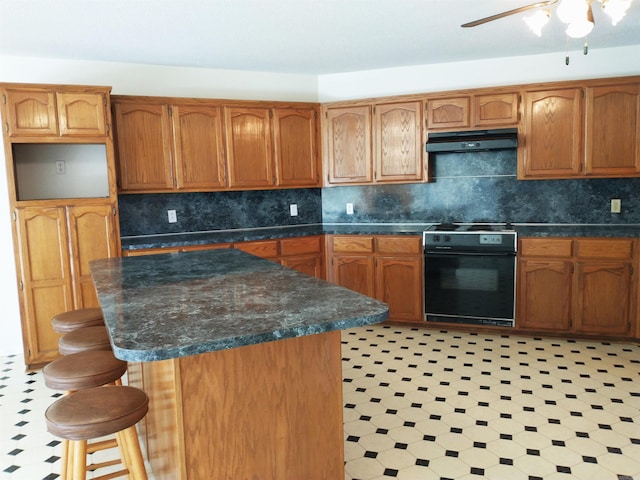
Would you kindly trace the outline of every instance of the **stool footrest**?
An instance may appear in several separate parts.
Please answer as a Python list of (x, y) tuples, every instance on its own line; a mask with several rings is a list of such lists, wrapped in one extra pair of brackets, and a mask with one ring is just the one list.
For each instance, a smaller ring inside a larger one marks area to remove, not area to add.
[(120, 459), (113, 459), (115, 460), (103, 461), (105, 462), (94, 463), (87, 465), (87, 471), (95, 471), (95, 470), (115, 465), (122, 464), (121, 463)]
[(115, 438), (91, 443), (88, 442), (87, 447), (87, 453), (94, 453), (98, 451), (114, 448), (118, 447), (117, 440)]
[(103, 475), (96, 477), (94, 477), (94, 480), (107, 480), (124, 476), (129, 474), (128, 470), (122, 470), (108, 474)]

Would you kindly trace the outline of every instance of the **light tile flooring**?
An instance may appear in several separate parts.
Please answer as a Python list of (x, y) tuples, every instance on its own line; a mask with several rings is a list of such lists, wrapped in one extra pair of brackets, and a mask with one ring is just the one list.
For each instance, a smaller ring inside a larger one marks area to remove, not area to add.
[[(394, 326), (374, 326), (343, 331), (343, 349), (346, 480), (399, 479), (407, 480), (552, 479), (640, 480), (640, 344), (561, 340), (501, 335), (480, 335)], [(0, 357), (0, 480), (51, 480), (59, 478), (60, 443), (46, 432), (42, 414), (57, 394), (45, 387), (40, 372), (24, 373), (21, 357)]]

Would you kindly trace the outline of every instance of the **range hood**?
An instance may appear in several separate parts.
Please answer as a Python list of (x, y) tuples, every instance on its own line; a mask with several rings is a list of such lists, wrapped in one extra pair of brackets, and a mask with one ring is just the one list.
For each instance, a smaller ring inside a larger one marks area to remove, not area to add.
[(518, 132), (517, 128), (505, 128), (503, 129), (497, 129), (453, 132), (439, 132), (429, 133), (426, 148), (426, 152), (459, 152), (480, 151), (513, 149), (518, 147)]

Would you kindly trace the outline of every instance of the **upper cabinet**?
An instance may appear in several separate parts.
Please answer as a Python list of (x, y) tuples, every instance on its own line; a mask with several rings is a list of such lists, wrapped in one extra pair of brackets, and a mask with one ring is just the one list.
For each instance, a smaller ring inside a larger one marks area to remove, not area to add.
[(175, 105), (118, 101), (114, 105), (114, 116), (118, 156), (119, 188), (123, 192), (218, 189), (225, 186), (221, 108), (195, 105)]
[(328, 107), (325, 112), (326, 124), (325, 128), (327, 176), (329, 184), (355, 184), (423, 181), (427, 176), (422, 154), (423, 138), (421, 101), (378, 103), (370, 105), (335, 107)]
[(586, 140), (585, 175), (614, 176), (637, 176), (640, 172), (640, 82), (632, 84), (624, 84), (590, 87), (586, 88)]
[(519, 157), (518, 178), (523, 179), (596, 177), (620, 177), (640, 175), (640, 84), (636, 78), (612, 83), (600, 82), (555, 89), (541, 89), (524, 92), (524, 105), (525, 113), (522, 132), (524, 141)]
[(225, 108), (226, 136), (227, 149), (230, 168), (230, 187), (271, 187), (276, 185), (276, 179), (272, 151), (272, 143), (270, 123), (270, 108)]
[(317, 106), (233, 106), (211, 101), (117, 97), (113, 100), (117, 143), (120, 191), (130, 193), (186, 191), (211, 191), (227, 189), (239, 189), (319, 186)]
[(435, 96), (427, 98), (426, 104), (427, 130), (449, 130), (502, 127), (518, 125), (519, 95), (515, 92), (502, 92), (488, 93), (468, 94), (450, 97)]
[(36, 87), (18, 86), (5, 88), (2, 93), (3, 106), (5, 111), (4, 128), (9, 137), (34, 137), (104, 136), (108, 134), (106, 112), (108, 97), (108, 89), (86, 88), (79, 87), (76, 91), (67, 89), (60, 91), (53, 89)]

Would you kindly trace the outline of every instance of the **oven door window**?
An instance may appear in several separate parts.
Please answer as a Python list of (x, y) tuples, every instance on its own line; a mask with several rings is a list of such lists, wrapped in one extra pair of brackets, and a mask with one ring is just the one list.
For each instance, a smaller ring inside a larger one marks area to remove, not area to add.
[(425, 258), (425, 306), (426, 314), (481, 318), (514, 319), (514, 291), (515, 257), (511, 255), (477, 255), (428, 253)]

